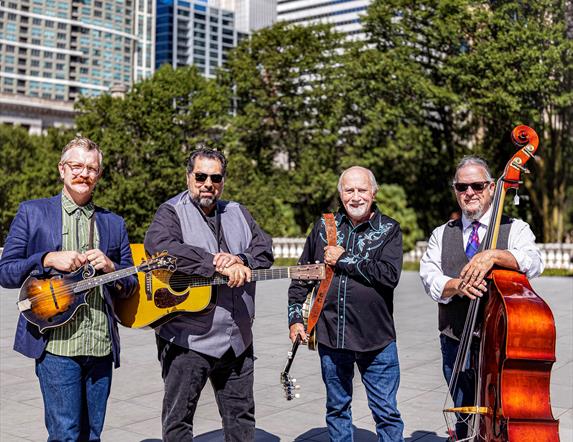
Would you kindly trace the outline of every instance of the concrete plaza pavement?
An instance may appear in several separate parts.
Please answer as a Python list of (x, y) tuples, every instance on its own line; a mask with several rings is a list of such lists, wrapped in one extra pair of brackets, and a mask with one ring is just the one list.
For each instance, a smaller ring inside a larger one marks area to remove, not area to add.
[[(286, 313), (286, 293), (288, 281), (264, 281), (258, 285), (256, 319), (254, 324), (255, 342), (255, 392), (257, 425), (256, 442), (294, 441), (328, 441), (324, 419), (325, 390), (320, 377), (318, 354), (301, 347), (290, 371), (300, 385), (300, 399), (285, 401), (279, 382), (279, 374), (283, 370), (290, 344), (287, 334)], [(445, 425), (441, 411), (447, 390), (441, 373), (441, 360), (437, 330), (437, 305), (424, 294), (417, 272), (404, 272), (395, 297), (395, 313), (401, 370), (401, 383), (398, 395), (398, 403), (405, 425), (405, 441), (445, 442)], [(138, 330), (121, 328), (122, 350), (122, 367), (115, 371), (102, 440), (128, 442), (157, 442), (161, 440), (161, 407), (163, 388), (152, 329)], [(45, 441), (47, 434), (44, 427), (42, 398), (34, 371), (34, 362), (11, 350), (17, 317), (16, 301), (17, 290), (0, 289), (0, 442)], [(532, 281), (533, 288), (549, 303), (555, 317), (557, 329), (557, 361), (553, 366), (551, 381), (551, 400), (554, 416), (560, 420), (561, 442), (573, 442), (573, 332), (573, 278), (543, 277)], [(212, 390), (208, 384), (201, 397), (195, 418), (194, 433), (198, 442), (222, 441), (221, 424)], [(374, 425), (358, 372), (354, 381), (353, 419), (356, 428), (355, 440), (359, 442), (376, 441)]]

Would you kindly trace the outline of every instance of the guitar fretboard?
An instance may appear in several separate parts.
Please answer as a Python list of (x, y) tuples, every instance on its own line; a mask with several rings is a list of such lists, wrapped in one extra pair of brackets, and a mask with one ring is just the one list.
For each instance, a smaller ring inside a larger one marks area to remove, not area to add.
[[(252, 282), (258, 281), (278, 279), (285, 279), (290, 277), (290, 269), (286, 267), (284, 268), (276, 268), (266, 269), (252, 270), (251, 279)], [(213, 277), (207, 277), (189, 276), (189, 287), (198, 287), (210, 285), (219, 285), (226, 284), (229, 280), (227, 276), (218, 274)]]

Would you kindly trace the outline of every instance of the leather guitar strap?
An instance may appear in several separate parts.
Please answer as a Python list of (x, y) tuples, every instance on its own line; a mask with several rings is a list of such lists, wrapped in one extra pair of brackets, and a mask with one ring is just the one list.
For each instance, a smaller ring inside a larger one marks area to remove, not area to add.
[[(332, 267), (326, 264), (325, 273), (325, 279), (321, 281), (317, 294), (308, 317), (307, 334), (311, 333), (317, 322), (323, 308), (326, 295), (331, 284), (334, 275), (334, 271)], [(330, 246), (336, 246), (337, 242), (337, 235), (334, 214), (328, 213), (323, 215), (325, 222), (327, 244)]]

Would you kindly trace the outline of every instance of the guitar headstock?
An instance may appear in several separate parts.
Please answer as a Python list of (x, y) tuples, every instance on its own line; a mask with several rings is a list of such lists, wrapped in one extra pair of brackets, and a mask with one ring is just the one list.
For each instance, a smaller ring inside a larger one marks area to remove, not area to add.
[(165, 269), (173, 273), (177, 269), (176, 262), (177, 258), (170, 255), (165, 251), (155, 255), (151, 258), (143, 262), (138, 266), (138, 270), (142, 272), (147, 272), (160, 269)]
[(312, 264), (295, 266), (289, 267), (289, 278), (297, 280), (322, 280), (326, 278), (325, 263), (318, 263), (316, 264)]
[(300, 386), (295, 384), (296, 379), (292, 378), (287, 372), (282, 372), (280, 376), (280, 381), (283, 387), (286, 399), (289, 401), (300, 397), (300, 394), (294, 392), (300, 388)]

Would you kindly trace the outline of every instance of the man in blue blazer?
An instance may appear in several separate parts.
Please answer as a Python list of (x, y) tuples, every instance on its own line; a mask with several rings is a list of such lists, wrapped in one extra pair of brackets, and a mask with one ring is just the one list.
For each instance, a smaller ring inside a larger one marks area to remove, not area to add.
[[(22, 202), (11, 226), (0, 261), (0, 285), (7, 288), (19, 288), (31, 273), (40, 278), (55, 273), (69, 273), (89, 264), (100, 274), (113, 272), (133, 265), (126, 227), (123, 219), (116, 214), (95, 206), (92, 200), (93, 191), (102, 173), (102, 154), (99, 146), (87, 138), (77, 137), (64, 147), (58, 167), (63, 186), (62, 193), (50, 198)], [(91, 289), (86, 297), (87, 305), (80, 306), (73, 318), (60, 326), (40, 332), (38, 327), (20, 315), (15, 336), (14, 350), (36, 360), (36, 370), (44, 401), (45, 421), (50, 441), (99, 441), (104, 421), (107, 401), (110, 391), (113, 365), (119, 367), (119, 336), (111, 298), (131, 296), (138, 288), (137, 276), (130, 276), (111, 283)]]

